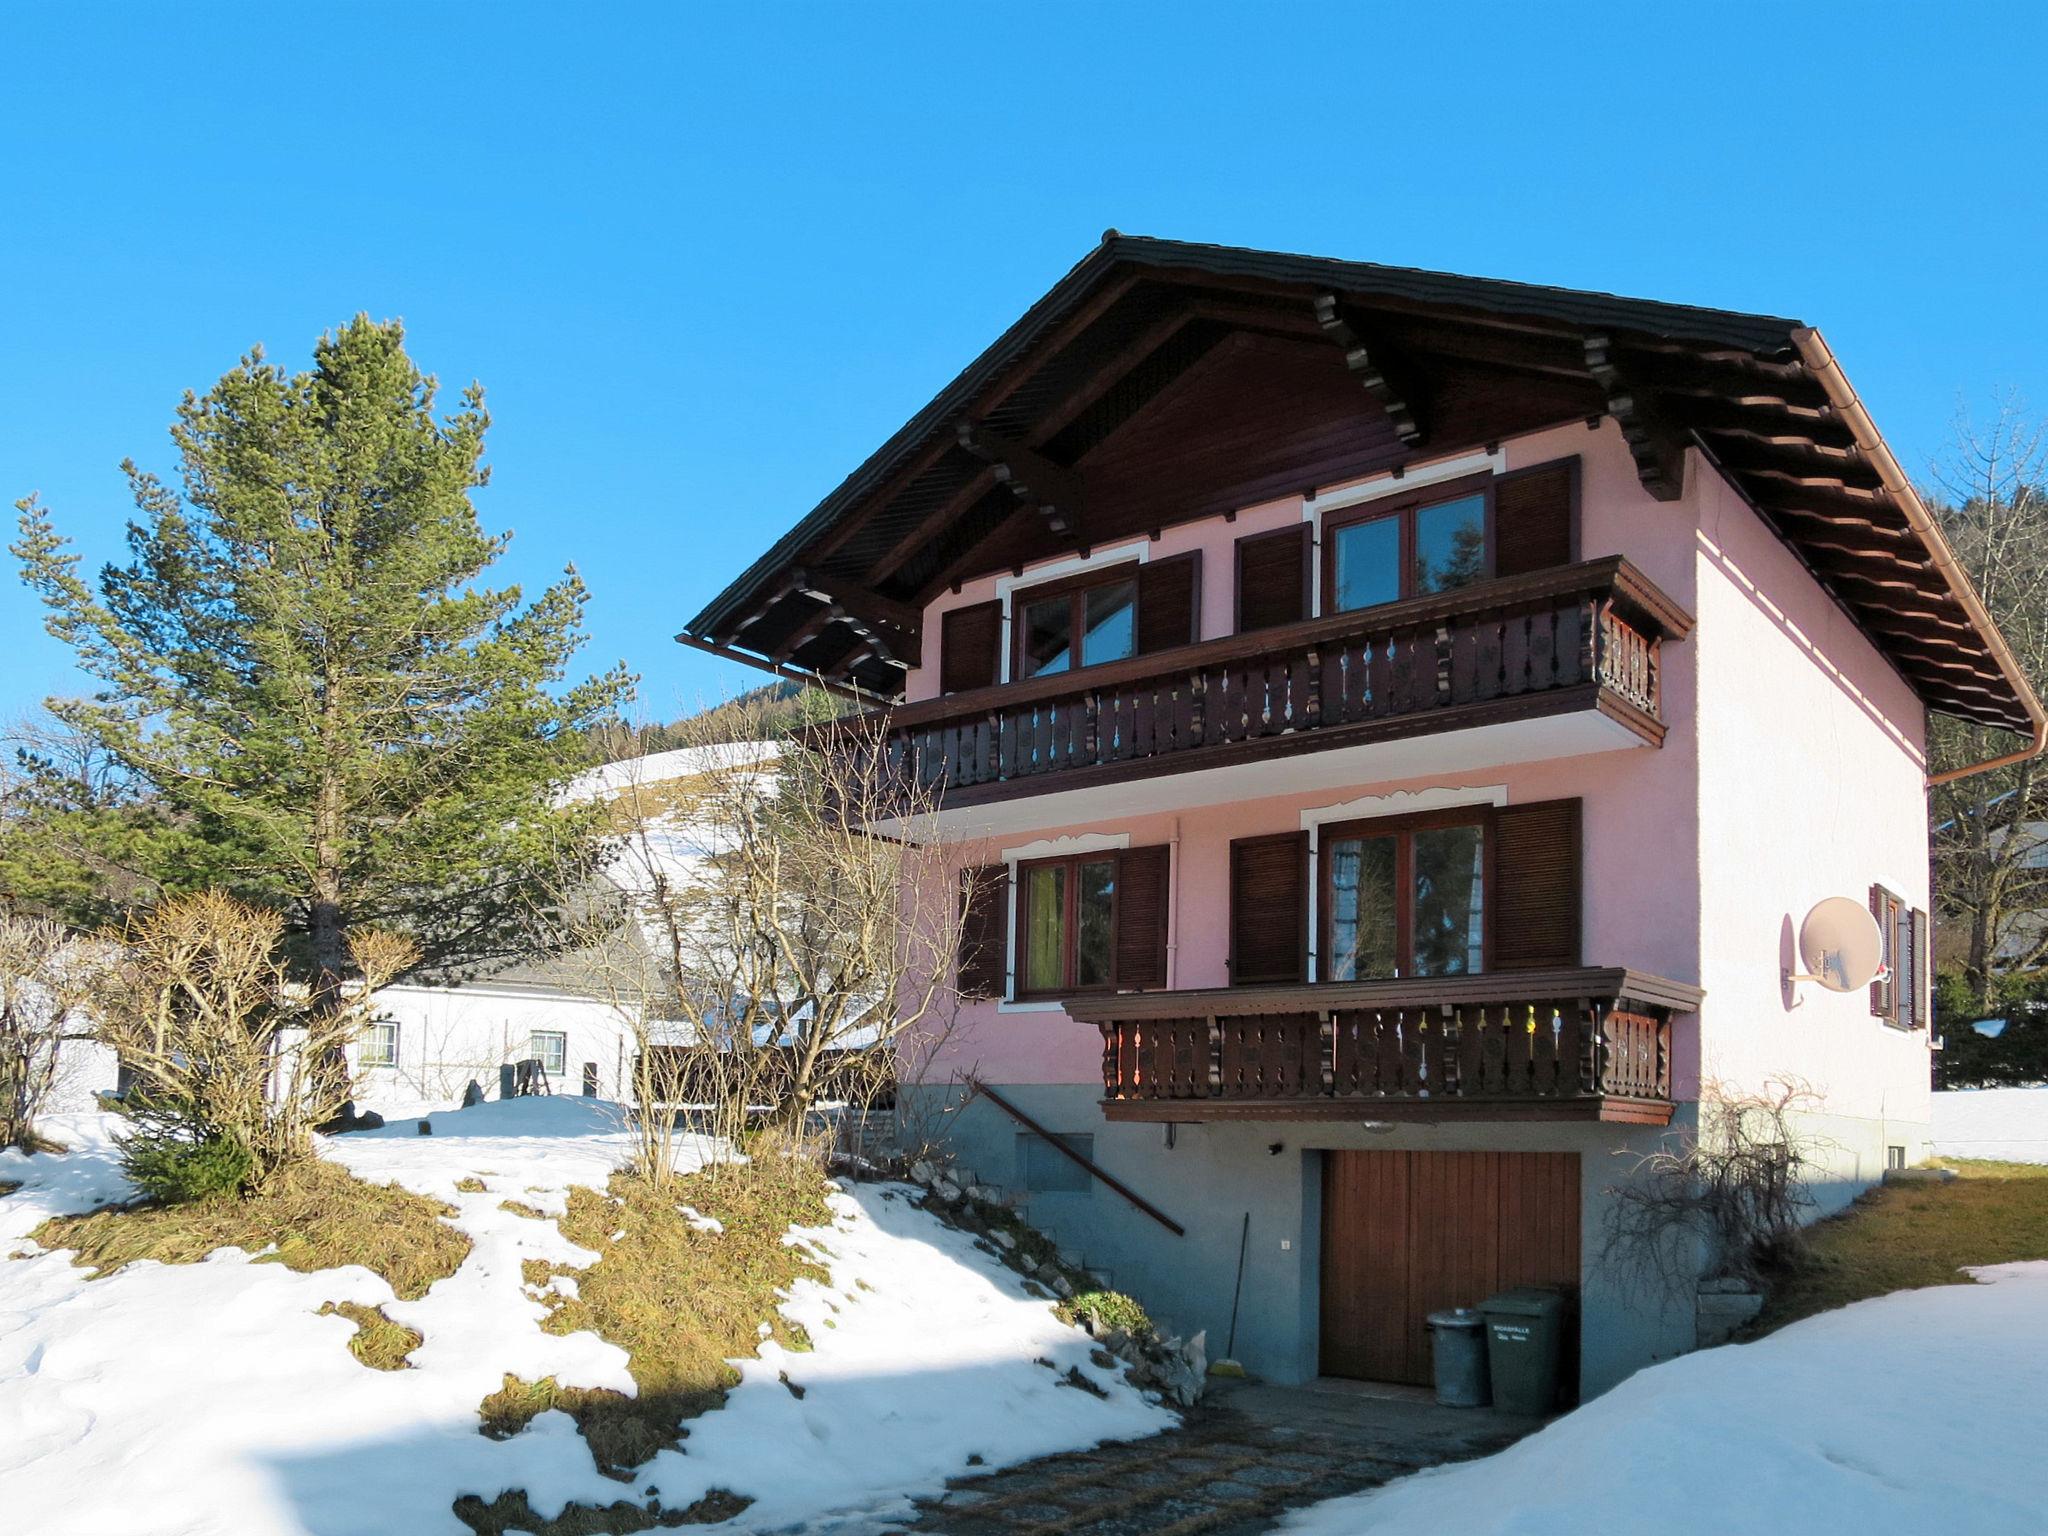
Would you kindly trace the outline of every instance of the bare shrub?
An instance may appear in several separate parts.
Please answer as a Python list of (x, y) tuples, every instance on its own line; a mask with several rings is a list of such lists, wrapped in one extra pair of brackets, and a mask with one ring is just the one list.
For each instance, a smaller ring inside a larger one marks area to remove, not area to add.
[(33, 1151), (38, 1144), (33, 1124), (62, 1078), (64, 1043), (90, 1039), (91, 1023), (88, 1007), (95, 977), (105, 960), (100, 951), (51, 920), (0, 914), (0, 1146)]
[(608, 868), (627, 896), (584, 952), (602, 958), (595, 986), (636, 1029), (635, 1093), (642, 1144), (640, 1166), (656, 1179), (667, 1177), (680, 1112), (705, 1132), (736, 1139), (764, 1121), (794, 1130), (821, 1104), (857, 1112), (893, 1090), (902, 1058), (924, 1055), (950, 1025), (955, 996), (948, 978), (961, 928), (956, 865), (946, 849), (911, 836), (937, 809), (937, 791), (904, 784), (891, 761), (884, 726), (877, 716), (833, 718), (778, 742), (735, 738), (741, 700), (727, 706), (714, 730), (696, 720), (681, 724), (687, 772), (655, 783), (616, 782), (609, 820), (622, 851)]
[(1797, 1118), (1820, 1109), (1823, 1098), (1803, 1082), (1785, 1079), (1746, 1093), (1719, 1082), (1703, 1085), (1696, 1127), (1675, 1135), (1655, 1151), (1637, 1157), (1626, 1180), (1610, 1188), (1601, 1265), (1634, 1282), (1674, 1294), (1691, 1291), (1701, 1278), (1728, 1278), (1754, 1284), (1782, 1268), (1797, 1251), (1804, 1217), (1815, 1205), (1803, 1177), (1820, 1150), (1820, 1140), (1798, 1129)]
[(415, 954), (406, 939), (372, 930), (357, 931), (349, 942), (354, 974), (340, 989), (315, 992), (290, 981), (282, 947), (284, 919), (216, 892), (167, 899), (130, 924), (120, 938), (118, 960), (101, 975), (95, 998), (102, 1036), (132, 1071), (134, 1109), (168, 1140), (228, 1141), (247, 1152), (254, 1184), (312, 1156), (312, 1129), (335, 1116), (350, 1096), (342, 1053), (370, 1021), (373, 992), (412, 963)]

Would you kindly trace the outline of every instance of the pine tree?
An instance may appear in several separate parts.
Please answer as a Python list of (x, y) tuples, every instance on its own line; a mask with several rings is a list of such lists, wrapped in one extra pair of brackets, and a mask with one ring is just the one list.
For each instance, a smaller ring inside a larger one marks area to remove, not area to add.
[(414, 938), (424, 970), (456, 972), (519, 950), (569, 871), (596, 858), (591, 817), (556, 809), (553, 791), (581, 762), (586, 731), (614, 714), (632, 682), (622, 668), (564, 687), (587, 596), (573, 569), (528, 605), (518, 588), (475, 585), (510, 540), (483, 532), (469, 493), (486, 483), (484, 394), (473, 384), (454, 413), (435, 418), (436, 386), (407, 356), (401, 325), (360, 317), (319, 341), (311, 371), (290, 375), (254, 351), (202, 398), (187, 393), (172, 431), (182, 469), (178, 485), (124, 463), (138, 515), (128, 523), (129, 564), (106, 566), (93, 589), (35, 497), (22, 501), (17, 557), (50, 611), (48, 627), (103, 686), (92, 700), (51, 700), (50, 709), (132, 775), (158, 834), (132, 843), (158, 892), (220, 887), (285, 915), (307, 978), (330, 987), (343, 970), (352, 925), (392, 927)]

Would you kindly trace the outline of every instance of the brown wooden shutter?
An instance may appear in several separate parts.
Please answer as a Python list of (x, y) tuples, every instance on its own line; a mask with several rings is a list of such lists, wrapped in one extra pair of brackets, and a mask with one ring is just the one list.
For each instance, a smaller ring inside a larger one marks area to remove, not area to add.
[(1492, 887), (1486, 894), (1491, 907), (1490, 964), (1496, 969), (1577, 967), (1581, 962), (1581, 801), (1577, 798), (1499, 807), (1493, 817)]
[(1230, 980), (1233, 985), (1306, 981), (1308, 834), (1304, 831), (1235, 840), (1230, 844)]
[(1926, 958), (1927, 920), (1924, 911), (1906, 908), (1903, 898), (1890, 897), (1894, 904), (1888, 938), (1892, 970), (1891, 985), (1892, 1010), (1888, 1020), (1901, 1029), (1913, 1030), (1928, 1026)]
[(1001, 603), (993, 600), (947, 611), (941, 621), (940, 686), (944, 694), (992, 686), (1000, 680), (998, 667), (1001, 624)]
[(1900, 972), (1899, 940), (1901, 899), (1880, 885), (1872, 884), (1869, 894), (1869, 907), (1880, 933), (1883, 953), (1892, 973), (1874, 978), (1868, 987), (1870, 1012), (1874, 1016), (1890, 1020), (1896, 1019), (1899, 999), (1898, 980)]
[(961, 872), (962, 918), (956, 989), (962, 998), (987, 998), (1003, 996), (1006, 969), (1005, 934), (1008, 905), (1008, 870), (1000, 863)]
[(1199, 551), (1139, 566), (1137, 581), (1137, 652), (1144, 654), (1191, 643), (1199, 638), (1199, 608), (1201, 557)]
[(1493, 572), (1499, 576), (1514, 575), (1569, 564), (1577, 558), (1576, 544), (1579, 459), (1575, 456), (1499, 476), (1494, 487)]
[(1243, 633), (1301, 621), (1309, 616), (1309, 524), (1302, 523), (1270, 533), (1250, 536), (1236, 541), (1237, 579), (1236, 632)]
[(1913, 1022), (1906, 1027), (1925, 1031), (1933, 1027), (1933, 967), (1928, 949), (1933, 939), (1927, 913), (1914, 906), (1911, 921), (1911, 941), (1907, 946), (1907, 954), (1913, 963)]
[(1167, 986), (1166, 957), (1171, 849), (1163, 844), (1125, 850), (1119, 856), (1116, 880), (1114, 982), (1124, 989), (1158, 989)]

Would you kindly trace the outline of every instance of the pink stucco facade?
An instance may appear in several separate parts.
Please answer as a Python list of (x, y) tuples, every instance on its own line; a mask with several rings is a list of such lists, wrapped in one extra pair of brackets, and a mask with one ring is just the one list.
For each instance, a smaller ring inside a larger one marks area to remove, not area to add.
[[(1268, 793), (1171, 811), (1151, 810), (1031, 823), (1028, 801), (1011, 803), (1000, 831), (984, 833), (968, 817), (949, 831), (983, 859), (1041, 856), (1067, 838), (1092, 846), (1172, 844), (1170, 985), (1177, 989), (1225, 985), (1228, 941), (1228, 852), (1232, 839), (1311, 826), (1331, 807), (1367, 804), (1353, 816), (1434, 805), (1581, 798), (1585, 963), (1629, 966), (1707, 988), (1701, 1014), (1680, 1020), (1674, 1040), (1676, 1097), (1696, 1098), (1703, 1075), (1750, 1085), (1772, 1075), (1801, 1075), (1826, 1097), (1829, 1114), (1891, 1118), (1924, 1145), (1928, 1035), (1890, 1030), (1871, 1017), (1864, 997), (1780, 984), (1790, 934), (1813, 903), (1827, 894), (1861, 897), (1878, 881), (1923, 908), (1928, 900), (1922, 758), (1924, 710), (1897, 673), (1709, 464), (1693, 454), (1682, 500), (1660, 503), (1644, 492), (1617, 425), (1605, 419), (1508, 440), (1488, 462), (1504, 471), (1575, 455), (1581, 459), (1579, 556), (1622, 553), (1698, 621), (1691, 637), (1663, 649), (1664, 744), (1387, 776), (1375, 747), (1346, 748), (1346, 787), (1293, 788), (1277, 766)], [(936, 1067), (970, 1069), (999, 1084), (1086, 1084), (1100, 1081), (1100, 1036), (1052, 1004), (965, 1003)], [(1361, 487), (1327, 487), (1091, 554), (1091, 565), (1203, 551), (1201, 637), (1232, 632), (1235, 541), (1356, 498)], [(936, 636), (947, 608), (986, 601), (1075, 568), (1070, 561), (968, 582), (927, 610), (925, 633)], [(935, 646), (906, 688), (912, 701), (937, 693)]]

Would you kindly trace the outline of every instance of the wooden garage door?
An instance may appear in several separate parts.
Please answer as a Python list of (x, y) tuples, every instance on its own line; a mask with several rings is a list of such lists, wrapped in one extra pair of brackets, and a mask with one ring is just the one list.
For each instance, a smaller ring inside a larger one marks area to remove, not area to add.
[(1427, 1384), (1432, 1368), (1425, 1318), (1430, 1311), (1474, 1304), (1509, 1286), (1547, 1282), (1578, 1284), (1580, 1263), (1580, 1167), (1577, 1153), (1337, 1151), (1325, 1153), (1321, 1258), (1321, 1369), (1326, 1375)]

